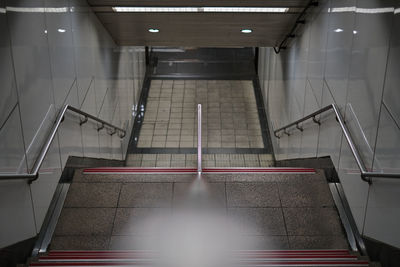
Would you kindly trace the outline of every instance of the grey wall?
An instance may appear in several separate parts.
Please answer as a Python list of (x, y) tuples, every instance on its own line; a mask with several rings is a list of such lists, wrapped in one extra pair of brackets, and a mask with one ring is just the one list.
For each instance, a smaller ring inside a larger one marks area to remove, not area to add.
[(95, 123), (91, 122), (79, 127), (79, 116), (69, 113), (61, 127), (41, 170), (40, 178), (29, 186), (26, 181), (0, 181), (0, 247), (34, 236), (38, 233), (62, 170), (69, 155), (114, 159), (123, 159), (126, 152), (129, 136), (132, 126), (132, 106), (137, 103), (144, 74), (145, 68), (143, 47), (118, 47), (90, 9), (85, 0), (0, 0), (0, 173), (26, 173), (31, 169), (42, 144), (60, 108), (65, 104), (70, 104), (89, 113), (127, 129), (128, 135), (122, 140), (116, 135), (111, 136), (104, 130), (97, 132)]
[[(331, 103), (335, 103), (339, 105), (363, 158), (368, 168), (377, 171), (400, 172), (400, 10), (399, 1), (383, 0), (323, 0), (313, 14), (311, 19), (300, 36), (294, 40), (289, 49), (276, 55), (271, 48), (262, 48), (260, 52), (260, 77), (272, 130), (278, 128)], [(354, 216), (361, 233), (400, 248), (400, 180), (374, 179), (371, 186), (361, 181), (359, 171), (335, 118), (331, 113), (321, 117), (323, 124), (319, 126), (311, 122), (304, 124), (304, 132), (294, 131), (290, 137), (284, 136), (280, 139), (272, 138), (277, 159), (284, 159), (330, 155), (338, 171)]]

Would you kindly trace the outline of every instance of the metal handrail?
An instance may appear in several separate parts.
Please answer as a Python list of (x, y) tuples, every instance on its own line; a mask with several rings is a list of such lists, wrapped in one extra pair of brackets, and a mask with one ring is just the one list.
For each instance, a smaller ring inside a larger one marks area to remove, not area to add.
[(309, 8), (318, 6), (318, 4), (319, 4), (317, 0), (310, 0), (309, 2), (297, 18), (294, 25), (291, 29), (290, 31), (281, 42), (278, 47), (279, 48), (273, 47), (274, 52), (277, 54), (279, 54), (282, 49), (286, 49), (287, 48), (288, 40), (296, 37), (295, 31), (299, 25), (304, 25), (306, 22), (305, 17)]
[(81, 125), (87, 122), (89, 118), (102, 124), (97, 128), (98, 132), (106, 126), (113, 129), (113, 132), (109, 133), (111, 135), (115, 134), (118, 130), (119, 134), (119, 137), (122, 138), (126, 135), (126, 131), (120, 128), (97, 117), (83, 111), (67, 104), (63, 106), (63, 107), (59, 113), (47, 138), (46, 141), (42, 147), (40, 152), (32, 168), (30, 173), (20, 174), (0, 174), (0, 180), (6, 180), (27, 179), (32, 182), (38, 179), (39, 175), (39, 171), (42, 164), (48, 152), (61, 123), (63, 122), (65, 113), (69, 110), (84, 116), (84, 119), (80, 121), (80, 125)]
[(316, 120), (316, 116), (329, 110), (333, 110), (344, 134), (346, 140), (356, 161), (356, 162), (361, 173), (362, 180), (371, 183), (371, 177), (380, 178), (400, 178), (400, 173), (391, 173), (368, 171), (352, 138), (349, 130), (343, 118), (337, 105), (334, 103), (329, 105), (322, 108), (321, 109), (306, 116), (274, 131), (274, 135), (278, 138), (282, 137), (277, 134), (282, 131), (289, 136), (291, 135), (286, 130), (296, 125), (296, 129), (303, 131), (303, 128), (299, 124), (303, 122), (312, 118), (314, 122), (320, 125), (321, 124), (320, 120)]

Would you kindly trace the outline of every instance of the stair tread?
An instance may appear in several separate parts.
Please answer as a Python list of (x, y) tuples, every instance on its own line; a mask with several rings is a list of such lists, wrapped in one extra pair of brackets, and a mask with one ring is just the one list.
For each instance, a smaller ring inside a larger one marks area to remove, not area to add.
[[(234, 266), (242, 267), (247, 266), (255, 266), (259, 267), (266, 266), (368, 266), (368, 261), (359, 259), (356, 255), (350, 254), (350, 251), (338, 249), (318, 250), (257, 250), (233, 251), (235, 263)], [(50, 251), (48, 254), (39, 256), (39, 261), (31, 263), (30, 266), (42, 267), (49, 266), (150, 266), (156, 258), (157, 252), (149, 250), (100, 250), (92, 251), (88, 250), (84, 251), (72, 250), (61, 250), (59, 251)]]
[[(145, 167), (100, 167), (98, 168), (87, 168), (83, 170), (83, 174), (110, 174), (133, 173), (196, 173), (198, 169), (194, 168), (173, 168), (153, 167), (149, 168)], [(295, 168), (289, 167), (238, 167), (220, 168), (216, 167), (214, 168), (203, 168), (202, 171), (204, 173), (235, 173), (239, 172), (248, 173), (306, 173), (315, 173), (315, 169), (311, 168), (303, 168), (297, 167)]]
[[(349, 254), (349, 250), (337, 249), (320, 249), (322, 250), (314, 249), (310, 250), (304, 249), (306, 250), (249, 250), (235, 251), (233, 252), (244, 253), (250, 253), (254, 254), (265, 253), (338, 253)], [(74, 253), (155, 253), (155, 251), (151, 250), (52, 250), (47, 254), (65, 253), (69, 254)]]
[[(271, 261), (262, 263), (250, 264), (246, 264), (248, 265), (242, 264), (238, 266), (368, 266), (368, 261), (347, 261), (343, 260), (331, 261), (322, 261)], [(30, 264), (30, 266), (133, 266), (131, 265), (140, 266), (148, 266), (151, 264), (140, 262), (136, 263), (132, 262), (96, 262), (84, 261), (82, 262), (35, 262)]]

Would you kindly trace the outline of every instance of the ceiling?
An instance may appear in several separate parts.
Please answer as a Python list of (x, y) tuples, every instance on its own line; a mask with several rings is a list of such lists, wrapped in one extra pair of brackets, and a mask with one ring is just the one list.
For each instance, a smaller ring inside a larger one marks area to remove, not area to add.
[[(239, 1), (231, 0), (185, 0), (173, 0), (169, 1), (151, 0), (87, 0), (93, 10), (118, 45), (149, 46), (184, 46), (207, 47), (225, 47), (276, 46), (289, 32), (299, 14), (310, 0), (270, 0), (266, 1), (256, 0)], [(289, 7), (289, 12), (285, 13), (119, 13), (112, 10), (112, 6), (131, 6), (140, 7), (153, 6), (158, 7), (162, 6), (175, 7), (202, 7), (211, 6), (232, 7), (236, 6), (251, 7)], [(239, 31), (245, 28), (249, 28), (254, 31), (249, 34), (244, 34)], [(156, 28), (161, 31), (157, 33), (147, 32), (149, 28)]]

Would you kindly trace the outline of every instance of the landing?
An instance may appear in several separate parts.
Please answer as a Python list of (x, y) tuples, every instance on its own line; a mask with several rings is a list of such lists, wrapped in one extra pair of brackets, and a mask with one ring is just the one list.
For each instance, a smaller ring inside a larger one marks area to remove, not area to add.
[(144, 91), (141, 110), (143, 117), (135, 122), (135, 129), (132, 138), (129, 153), (158, 153), (162, 152), (173, 153), (193, 153), (197, 143), (197, 104), (202, 104), (202, 146), (205, 153), (271, 153), (271, 148), (268, 139), (268, 131), (263, 106), (256, 97), (260, 98), (260, 93), (256, 94), (259, 89), (255, 88), (252, 80), (176, 80), (151, 80), (149, 88), (143, 88)]
[[(316, 174), (299, 175), (249, 174), (250, 175), (210, 174), (204, 175), (209, 200), (213, 200), (215, 213), (221, 216), (226, 216), (235, 222), (231, 232), (240, 235), (240, 242), (234, 242), (238, 249), (266, 249), (347, 248), (347, 243), (328, 187), (322, 172), (318, 170)], [(122, 175), (84, 175), (78, 170), (70, 189), (51, 244), (51, 249), (151, 249), (152, 239), (159, 237), (160, 221), (154, 220), (160, 214), (174, 216), (185, 201), (184, 196), (188, 194), (196, 178), (193, 174), (174, 174), (162, 175), (152, 174)]]

